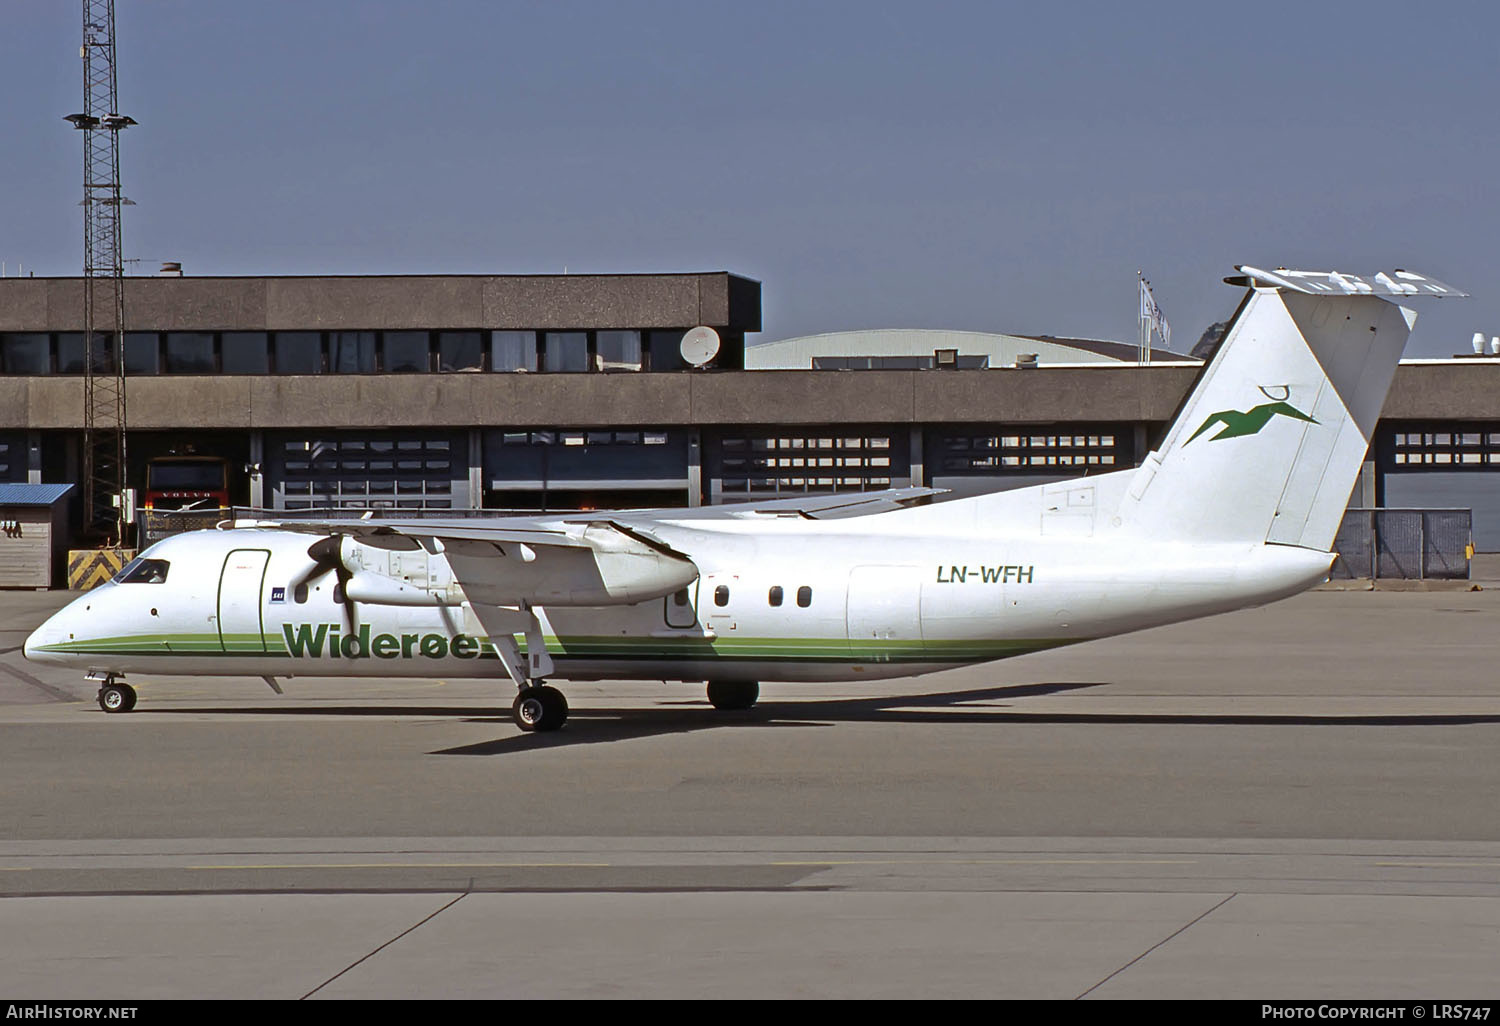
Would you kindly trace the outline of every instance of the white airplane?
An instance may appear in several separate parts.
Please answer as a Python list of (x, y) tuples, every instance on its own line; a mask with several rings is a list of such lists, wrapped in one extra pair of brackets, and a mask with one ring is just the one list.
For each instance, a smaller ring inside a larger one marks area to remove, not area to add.
[(518, 690), (512, 712), (522, 731), (555, 731), (568, 716), (566, 699), (546, 678), (704, 681), (713, 706), (745, 709), (757, 701), (760, 681), (849, 681), (923, 674), (1267, 603), (1324, 582), (1332, 562), (1330, 549), (1415, 315), (1381, 297), (1465, 295), (1425, 276), (1400, 271), (1371, 277), (1242, 267), (1232, 282), (1249, 288), (1222, 344), (1191, 389), (1161, 446), (1136, 468), (953, 501), (916, 504), (936, 492), (922, 489), (702, 508), (475, 519), (359, 519), (255, 521), (172, 537), (147, 549), (108, 584), (83, 595), (45, 622), (24, 644), (27, 660), (86, 669), (105, 712), (128, 712), (137, 700), (125, 674), (260, 676), (280, 693), (278, 679), (302, 676), (508, 677)]

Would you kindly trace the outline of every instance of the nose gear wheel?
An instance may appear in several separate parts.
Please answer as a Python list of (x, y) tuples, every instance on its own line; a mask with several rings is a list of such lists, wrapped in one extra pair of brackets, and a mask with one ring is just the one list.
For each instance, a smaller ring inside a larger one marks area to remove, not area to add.
[(132, 711), (136, 704), (137, 696), (134, 688), (127, 684), (116, 682), (106, 684), (99, 689), (97, 696), (97, 701), (101, 709), (107, 713), (120, 713)]

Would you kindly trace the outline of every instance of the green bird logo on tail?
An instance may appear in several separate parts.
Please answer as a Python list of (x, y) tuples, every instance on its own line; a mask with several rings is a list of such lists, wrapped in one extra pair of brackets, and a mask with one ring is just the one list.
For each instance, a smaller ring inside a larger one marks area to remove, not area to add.
[(1225, 410), (1209, 416), (1184, 444), (1188, 444), (1216, 425), (1222, 425), (1222, 429), (1208, 440), (1219, 440), (1256, 434), (1274, 417), (1279, 415), (1314, 424), (1319, 423), (1316, 419), (1298, 410), (1285, 401), (1257, 405), (1248, 411)]

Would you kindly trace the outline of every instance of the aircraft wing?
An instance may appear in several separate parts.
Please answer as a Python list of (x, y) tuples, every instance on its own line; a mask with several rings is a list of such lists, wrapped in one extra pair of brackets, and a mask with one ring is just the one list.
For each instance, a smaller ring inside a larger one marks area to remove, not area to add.
[(664, 596), (691, 584), (700, 574), (691, 559), (642, 531), (606, 518), (581, 514), (577, 519), (539, 521), (529, 518), (496, 518), (393, 519), (259, 520), (238, 522), (236, 526), (296, 531), (321, 536), (308, 549), (314, 566), (341, 567), (348, 580), (346, 593), (351, 600), (398, 605), (450, 604), (440, 597), (384, 573), (350, 543), (400, 552), (421, 549), (442, 553), (469, 602), (477, 606), (557, 605), (562, 606), (630, 604)]
[(803, 497), (709, 507), (603, 512), (581, 512), (498, 517), (266, 519), (236, 521), (233, 526), (302, 532), (320, 537), (308, 550), (314, 569), (340, 564), (348, 578), (346, 593), (352, 600), (401, 605), (446, 604), (445, 600), (363, 564), (372, 561), (346, 543), (388, 550), (441, 552), (470, 603), (489, 606), (630, 604), (665, 596), (691, 584), (700, 574), (691, 557), (659, 539), (652, 527), (665, 521), (733, 519), (768, 515), (831, 519), (889, 511), (944, 492), (940, 489), (914, 487), (873, 492)]

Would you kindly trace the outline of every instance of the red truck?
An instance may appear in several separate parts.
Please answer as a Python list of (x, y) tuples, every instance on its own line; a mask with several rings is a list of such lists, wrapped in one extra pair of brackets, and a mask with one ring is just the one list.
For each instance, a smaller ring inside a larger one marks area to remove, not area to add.
[(229, 506), (228, 479), (228, 462), (224, 458), (195, 455), (157, 457), (149, 461), (147, 468), (147, 485), (143, 505), (144, 509), (163, 510), (215, 509)]

